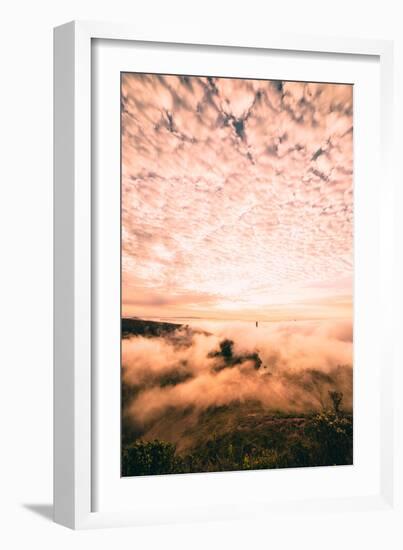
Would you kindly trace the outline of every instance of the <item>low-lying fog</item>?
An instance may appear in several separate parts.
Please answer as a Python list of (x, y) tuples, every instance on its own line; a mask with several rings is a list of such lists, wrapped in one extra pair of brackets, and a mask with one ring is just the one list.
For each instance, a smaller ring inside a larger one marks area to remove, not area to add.
[(208, 408), (249, 401), (258, 402), (268, 411), (276, 411), (301, 413), (320, 410), (330, 406), (329, 391), (343, 391), (342, 408), (347, 412), (352, 410), (352, 366), (353, 338), (351, 321), (321, 321), (296, 321), (276, 323), (260, 322), (258, 327), (252, 322), (187, 321), (186, 325), (173, 332), (166, 332), (157, 337), (132, 336), (122, 340), (122, 376), (124, 385), (133, 390), (133, 397), (124, 403), (124, 417), (146, 431), (170, 410), (188, 410), (197, 415)]

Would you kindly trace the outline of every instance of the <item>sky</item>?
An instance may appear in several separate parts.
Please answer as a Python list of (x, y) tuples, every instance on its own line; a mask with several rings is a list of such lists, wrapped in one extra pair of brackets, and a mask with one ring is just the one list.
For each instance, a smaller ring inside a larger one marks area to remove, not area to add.
[(352, 315), (353, 237), (353, 93), (351, 85), (123, 73), (121, 86), (122, 118), (122, 315), (146, 318), (167, 318), (280, 321), (318, 319), (349, 319)]

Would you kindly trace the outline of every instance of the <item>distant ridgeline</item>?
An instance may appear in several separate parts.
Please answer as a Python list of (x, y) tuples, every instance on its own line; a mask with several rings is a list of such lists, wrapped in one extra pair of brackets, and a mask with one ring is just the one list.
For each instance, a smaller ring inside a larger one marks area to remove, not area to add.
[(121, 331), (122, 329), (122, 337), (125, 338), (132, 336), (158, 337), (174, 331), (184, 326), (180, 324), (145, 320), (134, 318), (122, 318)]

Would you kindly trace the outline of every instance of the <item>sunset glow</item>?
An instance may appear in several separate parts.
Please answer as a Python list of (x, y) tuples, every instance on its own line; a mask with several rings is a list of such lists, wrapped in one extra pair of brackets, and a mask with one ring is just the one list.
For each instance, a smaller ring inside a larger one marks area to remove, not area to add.
[(330, 319), (352, 319), (353, 240), (352, 235), (353, 204), (352, 87), (348, 85), (132, 74), (124, 73), (122, 79), (122, 315), (144, 318), (190, 318), (273, 321)]

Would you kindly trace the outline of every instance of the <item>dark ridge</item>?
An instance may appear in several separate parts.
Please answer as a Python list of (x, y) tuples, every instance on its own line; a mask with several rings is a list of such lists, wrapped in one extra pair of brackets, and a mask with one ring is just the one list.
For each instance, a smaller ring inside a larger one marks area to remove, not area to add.
[(168, 333), (172, 332), (184, 326), (182, 324), (178, 324), (163, 322), (145, 320), (133, 318), (122, 318), (121, 325), (122, 337), (137, 336), (137, 335), (149, 337), (155, 337), (162, 336)]

